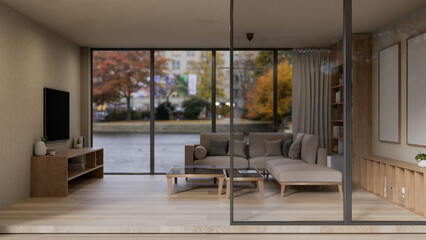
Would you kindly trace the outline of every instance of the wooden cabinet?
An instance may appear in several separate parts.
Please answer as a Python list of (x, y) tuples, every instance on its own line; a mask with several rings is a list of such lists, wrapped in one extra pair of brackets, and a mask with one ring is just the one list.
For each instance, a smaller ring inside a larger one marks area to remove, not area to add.
[[(84, 148), (80, 149), (71, 149), (59, 152), (54, 156), (33, 156), (31, 160), (31, 197), (64, 197), (68, 196), (68, 182), (83, 175), (92, 178), (103, 178), (103, 148), (96, 149), (94, 148)], [(86, 159), (86, 166), (85, 170), (79, 171), (68, 171), (68, 159), (84, 155)]]
[[(352, 52), (352, 121), (352, 130), (353, 168), (354, 176), (359, 176), (355, 173), (361, 171), (360, 167), (365, 167), (358, 164), (359, 160), (365, 156), (371, 155), (372, 134), (372, 117), (371, 113), (372, 109), (372, 68), (371, 64), (372, 50), (372, 45), (371, 34), (352, 34), (352, 41), (353, 45)], [(343, 127), (344, 84), (339, 79), (343, 79), (343, 42), (341, 41), (332, 47), (331, 56), (331, 60), (330, 113), (330, 144), (329, 149), (330, 153), (334, 154), (338, 152), (339, 140), (343, 146), (343, 136), (335, 136), (335, 127)], [(353, 182), (358, 185), (365, 180), (354, 177)], [(340, 97), (336, 99), (336, 92), (339, 92)]]
[(359, 171), (359, 175), (358, 178), (366, 180), (361, 182), (360, 187), (378, 196), (405, 208), (415, 213), (426, 217), (426, 189), (426, 169), (418, 167), (416, 164), (375, 156), (368, 156), (359, 160), (359, 164), (364, 171)]

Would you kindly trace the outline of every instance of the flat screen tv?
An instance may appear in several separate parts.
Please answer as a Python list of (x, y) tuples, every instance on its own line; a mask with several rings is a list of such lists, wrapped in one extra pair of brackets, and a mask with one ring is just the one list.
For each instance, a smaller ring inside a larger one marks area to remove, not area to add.
[(69, 92), (57, 90), (46, 88), (44, 88), (44, 137), (46, 137), (48, 142), (52, 142), (65, 140), (69, 140), (69, 116), (70, 118), (69, 109), (69, 102), (70, 104), (69, 96)]

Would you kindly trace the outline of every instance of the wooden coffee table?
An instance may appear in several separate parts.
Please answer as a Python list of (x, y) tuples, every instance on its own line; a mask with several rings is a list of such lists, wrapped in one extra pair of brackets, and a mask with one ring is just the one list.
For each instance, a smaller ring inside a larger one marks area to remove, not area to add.
[(175, 182), (176, 185), (177, 183), (177, 178), (219, 178), (218, 189), (218, 195), (222, 195), (222, 191), (225, 174), (223, 170), (223, 169), (212, 168), (204, 167), (173, 167), (167, 172), (166, 176), (168, 184), (168, 195), (170, 196), (172, 193), (172, 178), (174, 178)]
[[(234, 169), (233, 174), (233, 181), (236, 182), (252, 182), (255, 187), (258, 187), (261, 195), (261, 198), (263, 201), (264, 197), (264, 178), (262, 174), (254, 168), (250, 167), (251, 168), (244, 168)], [(226, 182), (226, 195), (229, 199), (230, 197), (230, 169), (226, 169), (222, 170), (224, 171)], [(239, 171), (243, 171), (246, 170), (253, 172), (251, 173), (243, 173)]]

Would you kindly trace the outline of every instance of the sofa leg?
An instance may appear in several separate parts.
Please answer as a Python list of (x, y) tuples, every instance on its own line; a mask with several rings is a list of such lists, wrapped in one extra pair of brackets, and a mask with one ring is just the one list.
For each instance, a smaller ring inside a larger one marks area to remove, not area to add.
[(341, 198), (343, 198), (343, 196), (342, 185), (338, 185), (339, 193)]
[(284, 197), (285, 185), (281, 185), (281, 197)]

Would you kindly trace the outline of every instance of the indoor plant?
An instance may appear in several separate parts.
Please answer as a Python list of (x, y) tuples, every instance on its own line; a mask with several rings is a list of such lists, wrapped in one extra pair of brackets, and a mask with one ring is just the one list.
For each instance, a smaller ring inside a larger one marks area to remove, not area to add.
[(415, 158), (418, 162), (418, 166), (421, 167), (426, 167), (426, 154), (421, 152), (418, 153), (420, 154), (417, 154)]
[(40, 140), (35, 143), (34, 152), (36, 156), (41, 156), (46, 155), (47, 147), (46, 149), (47, 135), (45, 138), (42, 134), (42, 131), (40, 127), (40, 133), (39, 138)]

